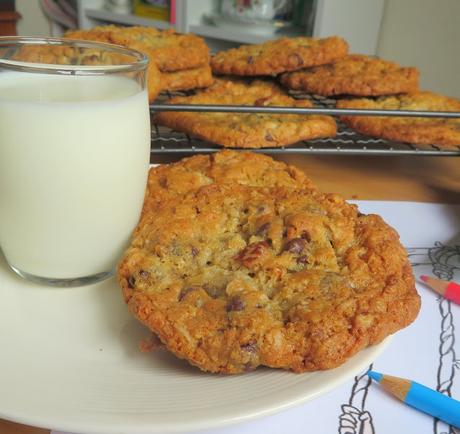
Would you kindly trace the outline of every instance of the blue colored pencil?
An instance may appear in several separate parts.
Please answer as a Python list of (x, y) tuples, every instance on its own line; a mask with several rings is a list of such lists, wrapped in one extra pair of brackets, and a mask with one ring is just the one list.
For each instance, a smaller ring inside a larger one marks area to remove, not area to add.
[(372, 379), (380, 383), (383, 388), (408, 405), (437, 418), (455, 427), (460, 428), (460, 402), (450, 397), (420, 384), (416, 382), (405, 379), (382, 374), (374, 371), (369, 371), (368, 374)]

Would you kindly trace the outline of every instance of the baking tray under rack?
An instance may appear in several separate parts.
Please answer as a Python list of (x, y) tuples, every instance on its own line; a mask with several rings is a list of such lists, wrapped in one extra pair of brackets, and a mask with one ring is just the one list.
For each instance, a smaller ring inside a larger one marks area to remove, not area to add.
[[(254, 149), (250, 151), (275, 154), (280, 153), (325, 154), (360, 155), (408, 155), (431, 156), (460, 156), (460, 146), (451, 146), (447, 149), (434, 145), (416, 145), (385, 140), (362, 135), (349, 128), (338, 119), (337, 114), (380, 116), (437, 117), (460, 118), (460, 113), (453, 112), (400, 111), (364, 110), (347, 110), (335, 108), (335, 99), (309, 95), (292, 94), (295, 98), (310, 99), (316, 107), (303, 109), (282, 107), (212, 106), (195, 106), (165, 105), (163, 101), (150, 106), (152, 113), (161, 110), (176, 111), (223, 112), (248, 112), (286, 114), (292, 113), (303, 114), (325, 114), (334, 116), (337, 122), (338, 128), (336, 137), (303, 141), (284, 147)], [(170, 128), (158, 125), (152, 122), (151, 154), (183, 154), (206, 153), (220, 151), (222, 147), (189, 135), (171, 130)]]

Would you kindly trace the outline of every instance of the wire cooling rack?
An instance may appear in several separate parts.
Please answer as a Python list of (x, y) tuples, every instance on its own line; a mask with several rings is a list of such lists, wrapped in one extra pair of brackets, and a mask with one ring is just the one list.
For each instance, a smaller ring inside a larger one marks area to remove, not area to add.
[[(309, 99), (315, 104), (314, 108), (259, 107), (223, 106), (195, 106), (165, 105), (163, 101), (151, 106), (151, 113), (159, 110), (178, 111), (211, 111), (273, 113), (310, 114), (325, 114), (335, 116), (338, 128), (336, 137), (302, 141), (283, 147), (256, 149), (250, 151), (276, 154), (277, 153), (333, 154), (364, 155), (409, 155), (432, 156), (460, 156), (460, 146), (451, 146), (447, 149), (436, 145), (416, 145), (385, 140), (362, 135), (351, 129), (338, 119), (337, 114), (376, 116), (438, 117), (455, 118), (460, 118), (460, 112), (439, 112), (384, 110), (354, 110), (336, 109), (334, 99), (317, 96), (298, 94), (292, 94), (293, 97), (300, 99)], [(189, 135), (158, 125), (152, 122), (152, 154), (187, 154), (215, 152), (222, 149), (222, 147)]]

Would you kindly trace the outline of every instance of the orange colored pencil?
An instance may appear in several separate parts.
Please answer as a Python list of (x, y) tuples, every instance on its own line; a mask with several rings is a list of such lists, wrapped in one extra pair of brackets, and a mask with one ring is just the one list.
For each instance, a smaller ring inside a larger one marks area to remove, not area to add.
[(450, 282), (428, 276), (423, 275), (419, 277), (431, 288), (436, 292), (445, 298), (454, 302), (460, 305), (460, 285), (454, 282)]

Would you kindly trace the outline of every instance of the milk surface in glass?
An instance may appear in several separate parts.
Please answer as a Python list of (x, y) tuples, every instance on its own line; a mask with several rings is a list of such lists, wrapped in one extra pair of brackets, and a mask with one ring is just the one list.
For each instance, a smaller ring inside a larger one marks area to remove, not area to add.
[(127, 244), (140, 215), (145, 189), (149, 158), (150, 140), (150, 125), (146, 90), (142, 90), (137, 82), (121, 76), (64, 76), (6, 71), (0, 73), (0, 245), (9, 264), (20, 271), (37, 276), (60, 279), (77, 278), (112, 270)]

